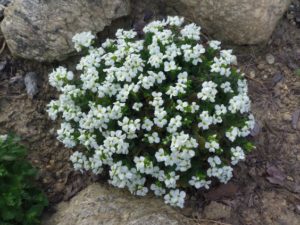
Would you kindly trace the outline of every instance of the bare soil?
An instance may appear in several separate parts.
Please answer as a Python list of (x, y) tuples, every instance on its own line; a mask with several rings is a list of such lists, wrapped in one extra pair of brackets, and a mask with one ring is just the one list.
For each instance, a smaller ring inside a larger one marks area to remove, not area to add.
[[(245, 47), (237, 49), (237, 54), (240, 61), (241, 69), (245, 72), (249, 82), (250, 93), (253, 104), (252, 109), (258, 124), (252, 134), (252, 138), (256, 145), (256, 149), (248, 156), (246, 161), (235, 168), (233, 180), (229, 184), (218, 186), (207, 192), (191, 190), (186, 208), (179, 211), (198, 224), (248, 224), (269, 225), (274, 224), (287, 225), (300, 224), (300, 83), (300, 29), (297, 20), (297, 7), (290, 11), (284, 19), (280, 22), (268, 44), (262, 47)], [(56, 140), (55, 132), (58, 124), (49, 120), (45, 111), (47, 103), (58, 95), (48, 84), (47, 75), (57, 64), (42, 64), (13, 58), (6, 47), (0, 56), (0, 133), (14, 132), (23, 139), (23, 144), (28, 147), (30, 161), (40, 170), (38, 179), (49, 198), (51, 205), (69, 199), (82, 189), (92, 182), (98, 181), (103, 182), (100, 177), (96, 177), (88, 174), (80, 174), (73, 171), (68, 159), (71, 152)], [(37, 72), (38, 78), (38, 94), (32, 98), (28, 97), (24, 83), (26, 72)], [(299, 1), (294, 1), (295, 5), (299, 3)], [(1, 39), (0, 45), (5, 40)], [(271, 62), (274, 56), (275, 62)]]

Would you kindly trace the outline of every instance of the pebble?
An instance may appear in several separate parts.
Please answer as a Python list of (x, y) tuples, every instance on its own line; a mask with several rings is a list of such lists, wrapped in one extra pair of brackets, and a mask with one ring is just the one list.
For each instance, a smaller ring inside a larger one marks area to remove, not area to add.
[(283, 114), (283, 120), (286, 121), (291, 121), (291, 114), (287, 112)]
[(255, 78), (255, 71), (253, 70), (251, 71), (250, 71), (249, 75), (251, 78)]
[(257, 67), (259, 70), (263, 70), (265, 66), (263, 63), (259, 63)]
[(38, 93), (37, 80), (37, 76), (35, 72), (30, 72), (25, 75), (25, 77), (24, 81), (26, 88), (27, 94), (28, 94), (30, 98), (32, 98)]
[(272, 54), (268, 54), (267, 53), (266, 58), (267, 63), (271, 65), (275, 63), (275, 58)]
[(0, 62), (0, 71), (3, 71), (5, 68), (7, 64), (7, 61), (5, 60), (1, 61)]

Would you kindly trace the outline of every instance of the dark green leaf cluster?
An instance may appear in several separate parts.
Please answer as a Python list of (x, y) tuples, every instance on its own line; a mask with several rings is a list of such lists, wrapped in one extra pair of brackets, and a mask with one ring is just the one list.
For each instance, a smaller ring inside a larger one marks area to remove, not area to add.
[(32, 166), (26, 159), (26, 149), (18, 143), (19, 140), (13, 136), (10, 135), (0, 140), (0, 225), (33, 225), (40, 224), (39, 218), (43, 210), (48, 204), (47, 198), (37, 185), (36, 180), (37, 171)]

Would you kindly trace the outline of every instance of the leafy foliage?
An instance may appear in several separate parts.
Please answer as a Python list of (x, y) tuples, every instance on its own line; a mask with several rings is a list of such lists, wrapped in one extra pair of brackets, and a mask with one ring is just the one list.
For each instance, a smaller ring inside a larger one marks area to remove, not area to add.
[(2, 135), (0, 142), (0, 225), (34, 225), (39, 224), (39, 218), (44, 208), (48, 203), (47, 199), (43, 192), (38, 188), (35, 182), (35, 179), (37, 172), (25, 158), (26, 156), (26, 149), (18, 143), (18, 139), (11, 135)]

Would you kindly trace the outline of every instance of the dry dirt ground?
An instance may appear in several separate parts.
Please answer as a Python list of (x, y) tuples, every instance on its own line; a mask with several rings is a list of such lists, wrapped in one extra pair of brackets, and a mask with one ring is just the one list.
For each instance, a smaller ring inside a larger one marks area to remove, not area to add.
[[(300, 80), (300, 14), (298, 23), (296, 13), (289, 13), (279, 24), (269, 43), (263, 47), (245, 47), (237, 51), (238, 58), (242, 69), (247, 75), (249, 81), (250, 93), (253, 104), (252, 108), (258, 123), (252, 134), (257, 147), (248, 157), (246, 162), (240, 164), (236, 167), (234, 179), (228, 184), (219, 186), (207, 192), (190, 190), (186, 208), (180, 211), (198, 224), (221, 224), (296, 225), (300, 224)], [(49, 120), (45, 111), (46, 104), (52, 99), (57, 97), (57, 93), (48, 85), (47, 75), (57, 64), (42, 64), (13, 58), (5, 48), (0, 57), (0, 133), (13, 132), (23, 138), (23, 144), (29, 148), (29, 158), (40, 171), (39, 180), (42, 187), (48, 195), (51, 205), (70, 198), (91, 182), (97, 181), (104, 182), (99, 177), (73, 172), (68, 160), (71, 151), (65, 148), (56, 140), (55, 131), (58, 124)], [(24, 84), (24, 78), (27, 72), (36, 72), (38, 79), (38, 94), (32, 98), (28, 97)]]

